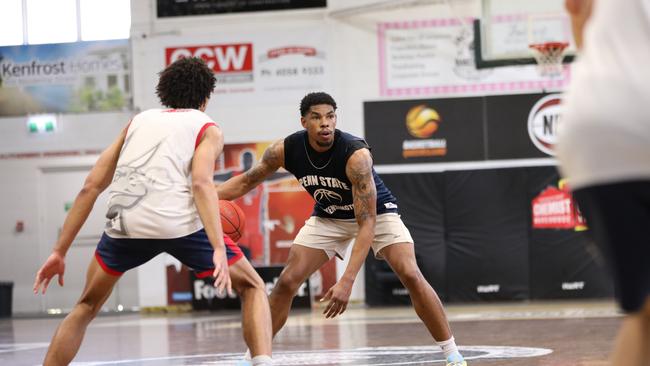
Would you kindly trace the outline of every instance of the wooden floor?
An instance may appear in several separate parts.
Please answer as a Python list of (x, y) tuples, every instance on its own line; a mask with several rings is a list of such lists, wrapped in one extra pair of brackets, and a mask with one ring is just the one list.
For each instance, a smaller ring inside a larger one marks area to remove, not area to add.
[[(518, 304), (449, 306), (447, 311), (457, 342), (470, 365), (537, 366), (604, 366), (621, 318), (612, 302), (550, 302)], [(274, 359), (276, 365), (444, 365), (442, 355), (410, 307), (395, 308), (349, 309), (339, 320), (324, 319), (319, 311), (292, 313), (290, 320), (274, 342)], [(129, 314), (100, 316), (90, 326), (81, 349), (72, 365), (234, 365), (244, 350), (238, 313), (194, 313), (174, 315), (151, 315)], [(0, 319), (0, 365), (40, 365), (50, 338), (61, 318), (41, 318), (37, 319)]]

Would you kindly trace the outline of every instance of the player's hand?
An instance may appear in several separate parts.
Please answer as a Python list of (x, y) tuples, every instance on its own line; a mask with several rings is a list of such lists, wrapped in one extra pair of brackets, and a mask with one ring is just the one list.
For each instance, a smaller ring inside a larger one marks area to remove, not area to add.
[(351, 294), (352, 282), (346, 282), (342, 279), (331, 287), (325, 295), (320, 301), (329, 301), (323, 313), (328, 318), (333, 318), (343, 313), (346, 309)]
[(229, 274), (229, 270), (226, 252), (225, 247), (217, 249), (215, 249), (213, 256), (213, 261), (215, 268), (213, 274), (213, 276), (215, 279), (214, 285), (221, 294), (224, 290), (231, 295), (232, 293), (232, 286), (231, 279)]
[(42, 285), (42, 294), (45, 294), (47, 288), (52, 278), (56, 275), (58, 275), (58, 282), (60, 286), (64, 286), (64, 279), (63, 277), (65, 269), (65, 265), (64, 258), (59, 253), (53, 252), (47, 259), (37, 273), (33, 287), (33, 292), (37, 294)]
[(593, 5), (593, 0), (565, 0), (565, 9), (570, 16), (574, 39), (578, 49), (581, 49), (583, 44), (583, 39), (584, 28), (591, 16)]

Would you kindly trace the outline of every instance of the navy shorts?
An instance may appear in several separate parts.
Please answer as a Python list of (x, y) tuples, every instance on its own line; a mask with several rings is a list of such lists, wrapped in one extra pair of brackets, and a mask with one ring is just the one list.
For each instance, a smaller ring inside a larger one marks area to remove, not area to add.
[(636, 182), (625, 182), (587, 187), (575, 191), (574, 195), (582, 212), (586, 219), (589, 230), (594, 240), (604, 254), (614, 275), (616, 295), (621, 307), (627, 312), (639, 312), (650, 295), (650, 181), (638, 181)]
[[(211, 276), (214, 270), (213, 255), (213, 249), (203, 228), (202, 229), (194, 233), (183, 237), (171, 239), (150, 239), (112, 238), (104, 233), (100, 240), (95, 253), (95, 257), (102, 268), (109, 274), (117, 276), (152, 259), (159, 254), (165, 252), (171, 255), (196, 272), (197, 277), (201, 278)], [(228, 265), (231, 265), (243, 257), (242, 251), (228, 236), (224, 235)]]

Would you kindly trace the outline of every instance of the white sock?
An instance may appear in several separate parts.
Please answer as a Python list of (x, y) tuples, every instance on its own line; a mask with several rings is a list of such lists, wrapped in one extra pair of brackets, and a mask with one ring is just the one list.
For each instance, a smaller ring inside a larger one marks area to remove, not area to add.
[(244, 359), (249, 361), (253, 358), (252, 357), (251, 353), (249, 349), (247, 349), (244, 356)]
[(447, 358), (451, 355), (459, 352), (453, 336), (451, 338), (445, 341), (440, 342), (436, 342), (437, 344), (442, 350), (444, 354), (445, 358)]
[(253, 366), (268, 366), (272, 365), (272, 359), (270, 356), (266, 355), (259, 355), (254, 357), (253, 357), (251, 361)]

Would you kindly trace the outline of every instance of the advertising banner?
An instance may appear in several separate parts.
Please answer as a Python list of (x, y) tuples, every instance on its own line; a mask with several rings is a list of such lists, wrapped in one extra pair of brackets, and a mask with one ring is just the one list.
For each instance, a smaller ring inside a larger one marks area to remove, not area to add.
[(577, 206), (576, 203), (568, 189), (561, 189), (551, 186), (549, 186), (533, 199), (532, 204), (532, 222), (533, 228), (540, 229), (574, 229), (578, 231), (586, 229), (586, 223)]
[(561, 94), (521, 94), (493, 96), (366, 102), (364, 106), (365, 136), (373, 151), (373, 157), (376, 164), (383, 165), (446, 162), (481, 161), (488, 160), (546, 158), (554, 156), (558, 127), (561, 122)]
[(394, 164), (481, 160), (485, 159), (483, 121), (483, 99), (478, 97), (428, 100), (413, 100), (378, 102), (368, 102), (364, 103), (365, 136), (371, 147), (375, 164)]
[(0, 47), (0, 116), (16, 116), (40, 113), (67, 113), (129, 110), (132, 106), (132, 97), (129, 40), (112, 40), (85, 42)]
[[(226, 293), (219, 293), (213, 285), (214, 279), (209, 277), (201, 279), (195, 277), (193, 271), (191, 275), (192, 299), (192, 309), (197, 310), (240, 309), (240, 301), (236, 294), (230, 295)], [(284, 267), (282, 266), (272, 266), (268, 267), (256, 267), (255, 269), (265, 283), (267, 292), (270, 293)], [(293, 299), (292, 308), (311, 308), (311, 299), (309, 278), (299, 288), (296, 295)]]
[(554, 156), (554, 150), (557, 138), (557, 129), (561, 121), (561, 94), (523, 94), (519, 95), (490, 96), (485, 98), (486, 104), (487, 133), (488, 159), (503, 159), (538, 158)]
[(157, 0), (157, 17), (169, 17), (195, 15), (200, 15), (232, 13), (276, 10), (285, 10), (311, 8), (324, 8), (327, 4), (326, 0), (221, 0)]
[(505, 94), (513, 92), (559, 89), (565, 86), (569, 80), (568, 68), (559, 77), (551, 78), (540, 76), (534, 65), (507, 67), (477, 70), (475, 65), (473, 33), (471, 29), (471, 19), (463, 22), (459, 19), (449, 18), (437, 19), (380, 23), (377, 30), (379, 50), (380, 88), (380, 95), (385, 97), (439, 95), (459, 95), (471, 93), (490, 94)]
[(327, 43), (325, 32), (319, 28), (250, 33), (240, 32), (217, 39), (213, 36), (179, 37), (166, 38), (159, 46), (165, 66), (182, 57), (202, 57), (214, 71), (217, 78), (214, 101), (210, 104), (221, 105), (249, 105), (253, 100), (255, 104), (295, 103), (308, 92), (326, 89), (328, 68), (325, 48)]

